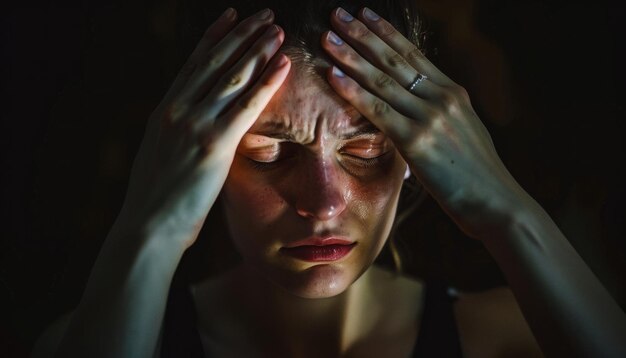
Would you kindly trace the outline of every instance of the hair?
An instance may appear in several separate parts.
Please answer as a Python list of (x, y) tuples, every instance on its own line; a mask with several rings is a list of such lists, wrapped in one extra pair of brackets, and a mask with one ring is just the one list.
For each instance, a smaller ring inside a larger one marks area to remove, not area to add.
[(199, 0), (186, 0), (180, 3), (178, 35), (179, 42), (184, 46), (183, 53), (190, 53), (192, 49), (199, 40), (206, 29), (227, 7), (234, 7), (238, 12), (239, 18), (243, 19), (255, 13), (264, 8), (271, 8), (275, 15), (275, 23), (281, 26), (285, 31), (285, 40), (282, 47), (290, 50), (295, 49), (301, 51), (302, 57), (294, 59), (305, 61), (312, 58), (322, 58), (326, 57), (325, 53), (320, 44), (320, 37), (323, 32), (331, 28), (330, 19), (331, 11), (337, 7), (342, 7), (347, 11), (354, 14), (363, 7), (369, 7), (387, 20), (407, 38), (421, 48), (424, 38), (414, 1), (408, 0), (301, 0), (297, 1), (289, 0), (217, 0), (213, 1)]
[[(185, 0), (179, 4), (177, 36), (180, 45), (179, 52), (185, 58), (192, 50), (206, 29), (226, 8), (231, 7), (236, 9), (241, 20), (265, 8), (271, 8), (275, 15), (275, 23), (281, 26), (285, 33), (285, 39), (281, 50), (289, 55), (294, 64), (307, 66), (312, 74), (322, 77), (314, 71), (314, 65), (317, 60), (329, 60), (320, 43), (321, 34), (331, 28), (330, 15), (333, 9), (341, 7), (354, 15), (363, 7), (368, 7), (390, 22), (396, 29), (423, 51), (424, 47), (425, 34), (413, 0), (276, 0), (213, 0)], [(220, 256), (214, 255), (209, 261), (213, 271), (220, 271), (229, 266), (237, 256), (230, 240), (207, 240), (205, 232), (210, 229), (212, 236), (229, 236), (224, 224), (225, 218), (219, 205), (214, 205), (196, 243), (189, 251), (190, 261), (204, 262), (184, 271), (187, 276), (198, 277), (197, 270), (206, 265), (206, 252), (220, 252)], [(401, 193), (395, 220), (385, 247), (377, 260), (381, 264), (394, 266), (397, 273), (403, 272), (402, 256), (395, 233), (398, 226), (425, 198), (427, 193), (412, 176), (403, 186)]]

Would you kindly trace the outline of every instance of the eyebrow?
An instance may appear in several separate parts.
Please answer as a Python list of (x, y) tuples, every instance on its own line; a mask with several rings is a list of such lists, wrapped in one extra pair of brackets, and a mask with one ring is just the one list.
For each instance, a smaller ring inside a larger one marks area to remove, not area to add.
[[(272, 128), (268, 131), (258, 130), (260, 131), (254, 131), (252, 134), (260, 135), (276, 139), (291, 141), (296, 141), (296, 135), (292, 132), (287, 129), (282, 122), (273, 122), (269, 124)], [(343, 140), (347, 140), (362, 136), (371, 135), (376, 135), (382, 132), (374, 125), (369, 121), (354, 131), (346, 133), (340, 134), (339, 139)]]

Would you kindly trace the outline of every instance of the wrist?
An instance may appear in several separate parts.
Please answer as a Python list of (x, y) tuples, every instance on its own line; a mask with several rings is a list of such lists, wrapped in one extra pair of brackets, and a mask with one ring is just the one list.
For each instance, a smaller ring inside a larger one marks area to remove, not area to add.
[(553, 232), (558, 229), (552, 220), (542, 207), (525, 191), (521, 187), (517, 186), (517, 188), (494, 200), (495, 213), (488, 216), (493, 219), (489, 221), (489, 234), (481, 237), (481, 241), (487, 246), (492, 245), (498, 245), (513, 239), (518, 239), (522, 237), (535, 241), (541, 239), (539, 233)]
[(157, 248), (171, 254), (181, 256), (190, 245), (185, 238), (189, 238), (192, 234), (186, 235), (182, 235), (180, 229), (177, 233), (172, 230), (167, 230), (168, 226), (163, 224), (159, 225), (157, 220), (140, 219), (138, 218), (120, 214), (108, 234), (107, 241), (116, 241), (130, 249), (142, 250), (148, 248)]
[(455, 220), (467, 235), (486, 243), (490, 240), (498, 240), (503, 237), (510, 236), (511, 232), (523, 222), (529, 213), (535, 212), (537, 207), (541, 209), (532, 197), (512, 179), (497, 181), (497, 185), (482, 185), (481, 188), (490, 190), (479, 190), (480, 194), (475, 192), (468, 198), (464, 199), (463, 204), (454, 208), (459, 214)]

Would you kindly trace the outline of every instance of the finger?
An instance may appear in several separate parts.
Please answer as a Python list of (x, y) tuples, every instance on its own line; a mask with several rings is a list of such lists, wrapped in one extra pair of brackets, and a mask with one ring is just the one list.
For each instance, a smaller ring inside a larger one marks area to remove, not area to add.
[[(448, 85), (453, 82), (427, 59), (415, 44), (410, 41), (398, 31), (388, 22), (369, 9), (365, 8), (359, 14), (359, 18), (362, 22), (354, 19), (348, 22), (349, 18), (345, 16), (343, 9), (337, 9), (331, 17), (331, 21), (340, 31), (348, 31), (352, 28), (357, 28), (359, 24), (363, 24), (403, 58), (413, 67), (421, 73), (429, 77), (432, 82), (441, 85)], [(345, 34), (348, 42), (351, 43), (353, 36), (358, 36), (358, 31), (352, 30), (354, 35)], [(344, 35), (342, 32), (339, 34)]]
[(360, 113), (373, 123), (379, 129), (383, 132), (402, 148), (408, 144), (414, 137), (414, 132), (419, 129), (419, 122), (410, 119), (398, 112), (389, 104), (360, 86), (356, 81), (348, 76), (335, 66), (331, 66), (329, 70), (328, 77), (329, 82), (336, 92), (356, 109)]
[[(363, 23), (356, 19), (353, 19), (348, 22), (341, 20), (336, 14), (332, 21), (340, 36), (344, 39), (365, 59), (388, 74), (398, 82), (402, 87), (407, 88), (412, 82), (415, 77), (417, 70), (412, 66), (397, 52), (366, 27)], [(341, 18), (352, 17), (346, 12), (341, 14)]]
[(268, 28), (264, 34), (242, 58), (225, 74), (221, 78), (216, 85), (202, 102), (207, 104), (212, 103), (212, 105), (207, 113), (208, 117), (214, 118), (218, 117), (221, 112), (232, 103), (233, 99), (237, 97), (248, 87), (250, 83), (256, 80), (268, 62), (280, 47), (284, 39), (284, 33), (279, 26), (273, 25)]
[(252, 87), (241, 96), (227, 112), (222, 115), (216, 123), (217, 127), (210, 125), (206, 122), (204, 128), (197, 128), (201, 134), (200, 137), (205, 143), (213, 140), (216, 133), (220, 136), (220, 139), (225, 140), (236, 147), (241, 139), (241, 138), (257, 119), (286, 78), (291, 65), (289, 58), (283, 54), (279, 54), (271, 60), (259, 79)]
[(169, 103), (172, 97), (179, 92), (201, 61), (202, 57), (206, 53), (222, 38), (236, 25), (237, 13), (233, 8), (229, 8), (210, 26), (209, 26), (181, 69), (177, 75), (173, 83), (165, 95), (165, 103)]
[(218, 76), (222, 73), (224, 69), (233, 65), (250, 46), (263, 32), (272, 22), (274, 18), (273, 12), (269, 9), (265, 9), (243, 21), (239, 24), (206, 53), (202, 57), (199, 64), (194, 71), (180, 94), (175, 100), (174, 106), (179, 108), (186, 109), (204, 98)]
[[(330, 31), (323, 37), (322, 44), (323, 47), (341, 68), (360, 84), (373, 94), (390, 104), (398, 111), (408, 116), (418, 118), (423, 118), (424, 114), (420, 113), (420, 109), (425, 105), (425, 100), (435, 95), (436, 91), (436, 85), (430, 82), (421, 82), (419, 88), (414, 88), (420, 91), (420, 93), (415, 92), (411, 93), (394, 78), (379, 69), (366, 60), (347, 44), (340, 39), (334, 32)], [(417, 75), (417, 71), (410, 66), (404, 70), (411, 73), (404, 76), (408, 78), (413, 78)], [(419, 97), (414, 96), (418, 93)]]

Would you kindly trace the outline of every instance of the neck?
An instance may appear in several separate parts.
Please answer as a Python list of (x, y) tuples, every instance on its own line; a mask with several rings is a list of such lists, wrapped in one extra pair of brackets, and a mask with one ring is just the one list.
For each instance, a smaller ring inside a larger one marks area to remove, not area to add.
[(311, 347), (313, 342), (322, 342), (329, 345), (328, 349), (338, 352), (345, 350), (353, 340), (357, 339), (357, 328), (362, 324), (358, 320), (364, 316), (363, 312), (367, 310), (366, 306), (372, 267), (368, 270), (344, 292), (334, 297), (315, 299), (298, 297), (277, 286), (263, 277), (253, 267), (243, 264), (232, 272), (231, 278), (233, 297), (237, 297), (243, 310), (242, 314), (246, 316), (246, 324), (256, 328), (255, 332), (264, 332), (263, 336), (258, 339), (265, 344), (272, 342), (283, 347), (287, 343), (288, 347), (284, 347), (291, 353), (298, 351), (300, 347)]

